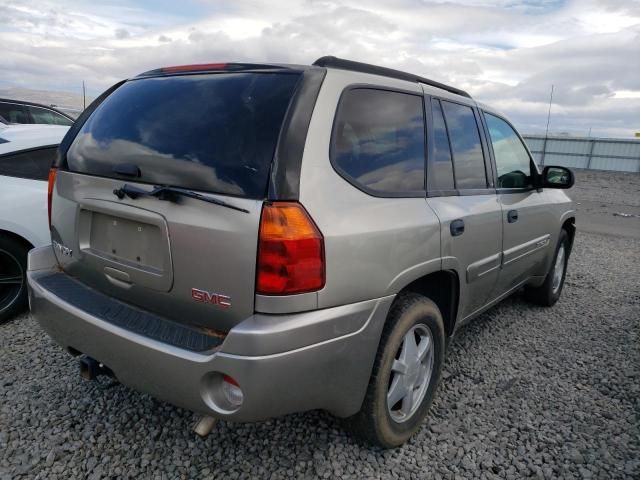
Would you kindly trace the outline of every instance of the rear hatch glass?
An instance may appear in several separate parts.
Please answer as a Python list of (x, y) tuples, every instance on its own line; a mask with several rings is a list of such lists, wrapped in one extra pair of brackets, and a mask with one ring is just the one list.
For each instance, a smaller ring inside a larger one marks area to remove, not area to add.
[(67, 166), (69, 171), (122, 179), (113, 169), (118, 164), (130, 163), (139, 167), (140, 177), (135, 181), (251, 198), (264, 198), (266, 191), (271, 163), (284, 116), (300, 75), (296, 73), (219, 73), (145, 78), (135, 79), (122, 85), (100, 105), (83, 126), (68, 151)]
[[(174, 321), (224, 332), (253, 313), (257, 242), (262, 202), (266, 195), (270, 168), (286, 112), (300, 76), (295, 73), (239, 73), (235, 72), (144, 78), (129, 81), (116, 90), (93, 112), (72, 143), (67, 155), (67, 166), (58, 173), (52, 204), (52, 239), (74, 253), (67, 256), (56, 250), (57, 258), (66, 273), (100, 292)], [(199, 197), (180, 196), (163, 198), (146, 195), (118, 195), (125, 187), (149, 193), (159, 185), (197, 192)], [(126, 176), (113, 170), (132, 172), (121, 164), (135, 165), (140, 176)]]

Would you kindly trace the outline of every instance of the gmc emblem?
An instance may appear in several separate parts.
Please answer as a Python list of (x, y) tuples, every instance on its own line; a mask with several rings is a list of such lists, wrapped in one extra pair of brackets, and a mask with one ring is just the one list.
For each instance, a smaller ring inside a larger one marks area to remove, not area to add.
[(209, 303), (220, 306), (222, 308), (231, 308), (231, 298), (230, 296), (214, 293), (210, 293), (206, 291), (194, 288), (192, 288), (191, 293), (192, 299), (200, 303)]

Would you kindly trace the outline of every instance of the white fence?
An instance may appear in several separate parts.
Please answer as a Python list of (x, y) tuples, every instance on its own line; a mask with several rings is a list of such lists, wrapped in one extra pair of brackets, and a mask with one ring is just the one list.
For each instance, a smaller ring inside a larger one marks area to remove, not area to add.
[(640, 140), (624, 139), (576, 137), (533, 135), (523, 135), (536, 162), (540, 165), (558, 165), (573, 168), (630, 172), (640, 172)]

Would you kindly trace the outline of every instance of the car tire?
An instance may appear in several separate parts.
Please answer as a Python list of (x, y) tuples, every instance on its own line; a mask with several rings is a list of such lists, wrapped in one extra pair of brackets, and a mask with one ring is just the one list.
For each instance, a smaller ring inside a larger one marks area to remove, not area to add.
[[(351, 430), (358, 436), (370, 443), (385, 448), (393, 448), (402, 445), (419, 429), (429, 410), (440, 379), (445, 356), (445, 334), (441, 312), (435, 303), (426, 297), (413, 293), (407, 293), (398, 297), (392, 305), (381, 338), (366, 395), (360, 411), (348, 420)], [(412, 337), (416, 344), (411, 344)], [(404, 397), (398, 397), (404, 392)]]
[(0, 236), (0, 323), (4, 323), (19, 313), (27, 309), (28, 305), (28, 296), (26, 280), (27, 262), (27, 255), (29, 247), (13, 238), (5, 236)]
[(565, 279), (571, 244), (570, 246), (569, 236), (566, 230), (562, 229), (560, 233), (552, 264), (543, 284), (539, 287), (527, 287), (525, 290), (525, 296), (531, 302), (542, 306), (551, 307), (557, 302), (561, 295)]

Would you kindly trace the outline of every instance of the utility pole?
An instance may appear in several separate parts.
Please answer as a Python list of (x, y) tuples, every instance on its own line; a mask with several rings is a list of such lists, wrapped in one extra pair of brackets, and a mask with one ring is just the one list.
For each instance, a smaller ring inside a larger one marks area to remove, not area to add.
[(83, 79), (82, 83), (83, 97), (83, 110), (86, 109), (86, 94), (85, 83)]
[(549, 104), (547, 120), (545, 135), (544, 144), (541, 161), (541, 165), (544, 165), (544, 162), (546, 153), (548, 137), (548, 133), (550, 120), (551, 107), (552, 103), (554, 87), (552, 83), (551, 88)]

